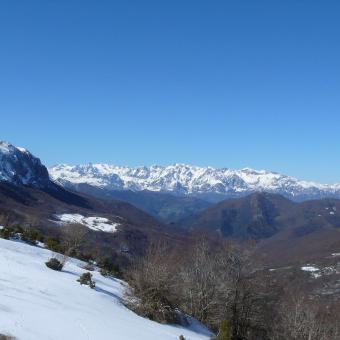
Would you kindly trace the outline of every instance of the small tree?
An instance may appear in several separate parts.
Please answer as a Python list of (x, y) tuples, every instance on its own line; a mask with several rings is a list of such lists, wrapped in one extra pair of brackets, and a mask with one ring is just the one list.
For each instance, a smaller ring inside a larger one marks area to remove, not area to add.
[(72, 224), (65, 227), (64, 226), (63, 233), (63, 237), (65, 245), (65, 252), (68, 256), (72, 256), (73, 255), (77, 252), (84, 241), (86, 235), (88, 231), (87, 228), (80, 224)]
[(230, 334), (229, 325), (227, 321), (228, 320), (222, 320), (220, 323), (219, 334), (218, 332), (217, 340), (230, 340)]
[(149, 318), (149, 319), (163, 323), (179, 323), (180, 321), (176, 309), (172, 303), (172, 292), (176, 289), (172, 288), (177, 284), (176, 278), (173, 273), (169, 260), (171, 258), (169, 245), (162, 241), (150, 244), (144, 257), (135, 261), (129, 270), (126, 276), (133, 290), (127, 292), (127, 298), (128, 306), (138, 314)]
[(91, 289), (95, 288), (95, 283), (92, 279), (92, 274), (89, 272), (85, 272), (87, 273), (83, 273), (77, 281), (80, 282), (81, 285), (86, 285), (90, 286)]

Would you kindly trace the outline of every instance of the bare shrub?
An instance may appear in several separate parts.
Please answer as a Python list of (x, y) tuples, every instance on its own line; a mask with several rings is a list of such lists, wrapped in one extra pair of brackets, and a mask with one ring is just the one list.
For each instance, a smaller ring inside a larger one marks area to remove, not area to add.
[(276, 310), (278, 314), (278, 317), (273, 328), (272, 335), (272, 340), (283, 340), (287, 339), (296, 340), (340, 340), (340, 324), (338, 307), (335, 303), (327, 304), (323, 300), (323, 303), (318, 296), (310, 295), (303, 289), (295, 284), (286, 287), (285, 291)]
[(142, 259), (135, 261), (127, 275), (132, 289), (127, 296), (127, 301), (130, 308), (142, 315), (149, 318), (163, 323), (172, 322), (178, 322), (177, 315), (173, 302), (175, 298), (173, 295), (174, 288), (176, 285), (176, 277), (171, 266), (170, 255), (168, 246), (164, 243), (155, 243), (149, 247), (146, 254)]
[(77, 256), (81, 247), (83, 244), (88, 231), (85, 227), (79, 224), (71, 224), (63, 228), (62, 237), (63, 243), (61, 248), (63, 251), (61, 262), (65, 265), (68, 260), (70, 256)]
[(174, 248), (164, 243), (153, 244), (148, 250), (145, 256), (134, 264), (128, 273), (129, 282), (132, 288), (128, 301), (130, 306), (138, 313), (157, 321), (166, 322), (181, 322), (176, 307), (185, 313), (193, 316), (213, 329), (217, 331), (221, 320), (228, 320), (233, 337), (241, 339), (242, 334), (248, 334), (254, 329), (262, 327), (262, 315), (257, 306), (263, 295), (257, 293), (252, 276), (252, 268), (249, 264), (249, 256), (242, 248), (226, 241), (204, 237), (198, 237), (185, 247), (181, 246)]
[(199, 237), (187, 253), (180, 270), (180, 295), (180, 309), (193, 316), (216, 331), (219, 327), (220, 320), (227, 320), (230, 326), (230, 331), (234, 339), (243, 339), (244, 334), (258, 334), (265, 340), (265, 332), (263, 328), (265, 314), (264, 309), (265, 303), (264, 282), (260, 283), (254, 275), (255, 265), (251, 260), (250, 253), (240, 246), (229, 241), (204, 237)]

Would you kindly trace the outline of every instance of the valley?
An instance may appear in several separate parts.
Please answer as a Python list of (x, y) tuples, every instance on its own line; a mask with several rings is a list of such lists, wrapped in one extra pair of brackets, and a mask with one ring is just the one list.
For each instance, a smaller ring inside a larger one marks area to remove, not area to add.
[[(212, 309), (205, 315), (200, 314), (201, 307), (189, 307), (185, 287), (189, 290), (193, 289), (195, 280), (201, 281), (205, 276), (194, 278), (191, 269), (195, 267), (201, 272), (212, 270), (211, 275), (218, 275), (221, 265), (233, 277), (238, 269), (251, 290), (243, 293), (263, 300), (266, 289), (275, 305), (283, 293), (278, 292), (293, 282), (319, 301), (319, 308), (335, 303), (340, 297), (340, 264), (338, 255), (340, 250), (340, 201), (335, 187), (321, 186), (308, 187), (309, 193), (292, 200), (287, 193), (277, 193), (271, 183), (265, 191), (262, 178), (254, 180), (261, 189), (260, 191), (232, 189), (222, 192), (214, 186), (200, 186), (199, 191), (197, 183), (207, 177), (207, 171), (211, 173), (210, 183), (215, 181), (216, 171), (182, 166), (171, 167), (171, 178), (177, 178), (176, 183), (163, 179), (169, 175), (169, 168), (136, 170), (114, 168), (117, 174), (111, 173), (112, 168), (93, 167), (82, 173), (66, 166), (68, 179), (63, 175), (66, 167), (48, 170), (39, 160), (25, 149), (15, 147), (5, 142), (0, 142), (0, 215), (1, 235), (9, 240), (2, 243), (3, 251), (26, 251), (34, 257), (46, 254), (47, 250), (32, 250), (19, 242), (43, 246), (46, 241), (48, 251), (70, 255), (89, 262), (101, 264), (98, 270), (108, 271), (127, 280), (136, 296), (143, 304), (139, 307), (133, 305), (130, 309), (145, 317), (158, 322), (187, 324), (173, 314), (176, 307), (207, 325), (215, 333), (219, 325), (211, 317)], [(150, 310), (144, 305), (151, 297), (144, 294), (150, 289), (159, 289), (164, 286), (157, 294), (165, 294), (160, 307)], [(254, 321), (247, 331), (264, 335), (269, 332)], [(217, 294), (225, 294), (218, 291), (208, 291), (217, 308), (221, 308)], [(273, 177), (273, 174), (252, 172), (252, 176)], [(20, 331), (14, 326), (6, 329), (16, 335), (20, 335)], [(188, 339), (205, 339), (204, 335), (190, 335)], [(275, 183), (288, 179), (275, 174)], [(260, 322), (265, 322), (267, 310), (263, 309)], [(256, 281), (261, 278), (266, 287), (260, 287)], [(10, 298), (5, 308), (14, 309)], [(234, 289), (241, 289), (236, 282), (230, 281)], [(172, 282), (176, 278), (180, 283), (181, 290)], [(15, 260), (16, 256), (6, 255), (7, 261)], [(241, 170), (242, 176), (249, 175), (250, 170)], [(166, 308), (161, 315), (156, 312), (159, 308)], [(187, 186), (183, 185), (188, 177), (192, 178)], [(37, 339), (42, 335), (32, 334), (32, 339)], [(117, 179), (118, 174), (125, 177), (124, 181)], [(26, 334), (30, 332), (25, 324), (23, 329)], [(149, 273), (142, 281), (145, 269)], [(302, 199), (310, 194), (313, 199)], [(95, 275), (97, 282), (104, 280)], [(111, 182), (122, 183), (116, 187)], [(218, 287), (224, 287), (222, 280)], [(103, 178), (103, 168), (107, 172)], [(164, 184), (157, 187), (156, 182)], [(193, 173), (193, 169), (202, 174)], [(136, 179), (135, 185), (130, 181)]]

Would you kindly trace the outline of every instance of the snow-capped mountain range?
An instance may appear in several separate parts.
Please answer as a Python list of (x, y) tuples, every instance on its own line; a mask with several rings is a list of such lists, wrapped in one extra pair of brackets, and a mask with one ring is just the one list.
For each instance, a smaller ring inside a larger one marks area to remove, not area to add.
[(161, 192), (168, 192), (178, 195), (209, 196), (215, 195), (221, 198), (226, 197), (237, 197), (258, 191), (262, 191), (280, 194), (296, 200), (301, 200), (328, 197), (340, 197), (340, 184), (330, 185), (304, 181), (277, 173), (263, 170), (259, 171), (247, 168), (239, 170), (235, 170), (224, 168), (200, 167), (181, 164), (176, 164), (168, 166), (156, 166), (131, 168), (104, 164), (68, 165), (62, 164), (51, 167), (49, 171), (52, 179), (62, 185), (75, 188), (82, 183), (109, 190), (127, 190), (138, 191), (145, 190)]
[(50, 182), (49, 175), (46, 167), (42, 165), (40, 160), (31, 154), (30, 152), (23, 148), (16, 147), (7, 142), (0, 141), (0, 182), (9, 182), (18, 185), (26, 185), (41, 188), (49, 186)]
[(200, 167), (182, 164), (176, 164), (168, 166), (162, 166), (138, 167), (134, 168), (103, 164), (72, 165), (60, 164), (47, 169), (38, 158), (25, 149), (14, 146), (7, 142), (0, 141), (0, 182), (8, 182), (19, 185), (26, 185), (41, 188), (51, 185), (50, 178), (62, 186), (74, 188), (82, 184), (86, 184), (98, 188), (109, 190), (127, 190), (138, 191), (145, 190), (157, 192), (166, 192), (182, 196), (188, 195), (219, 199), (243, 196), (252, 192), (261, 191), (280, 194), (298, 201), (315, 198), (334, 197), (340, 198), (340, 184), (329, 185), (299, 180), (295, 178), (277, 173), (263, 170), (259, 171), (247, 168), (236, 170), (225, 168)]

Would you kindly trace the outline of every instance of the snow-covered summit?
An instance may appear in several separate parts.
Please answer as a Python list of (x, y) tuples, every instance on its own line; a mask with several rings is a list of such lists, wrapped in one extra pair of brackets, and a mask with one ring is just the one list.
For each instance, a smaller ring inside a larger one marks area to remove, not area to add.
[(8, 182), (19, 185), (27, 185), (37, 187), (45, 187), (49, 185), (49, 176), (46, 167), (42, 165), (40, 160), (32, 155), (30, 152), (23, 148), (16, 147), (9, 143), (4, 141), (0, 141), (0, 182)]
[(326, 197), (340, 197), (340, 184), (330, 185), (304, 181), (274, 172), (263, 170), (259, 171), (248, 168), (237, 170), (225, 168), (200, 167), (182, 164), (176, 164), (168, 166), (147, 166), (133, 168), (102, 164), (70, 165), (62, 164), (49, 168), (50, 176), (57, 182), (66, 186), (76, 186), (83, 183), (94, 186), (111, 190), (131, 190), (135, 191), (146, 190), (164, 192), (171, 192), (178, 195), (186, 195), (217, 194), (227, 196), (239, 196), (258, 191), (263, 191), (281, 194), (299, 200)]

